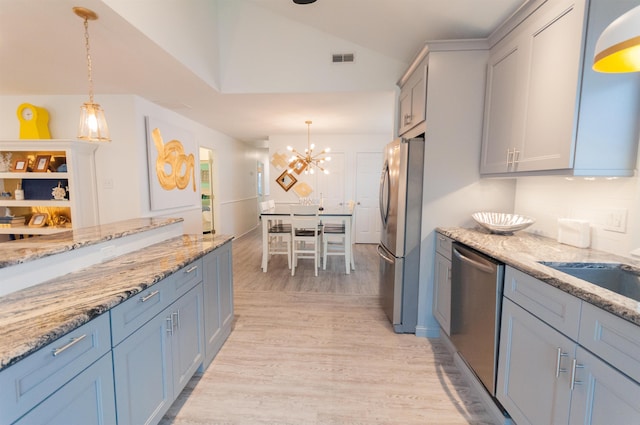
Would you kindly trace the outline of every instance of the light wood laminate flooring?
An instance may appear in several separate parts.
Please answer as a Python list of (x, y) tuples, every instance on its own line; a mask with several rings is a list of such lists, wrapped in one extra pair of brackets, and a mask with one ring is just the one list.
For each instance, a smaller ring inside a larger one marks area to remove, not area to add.
[(232, 333), (206, 372), (193, 378), (162, 421), (162, 425), (268, 424), (272, 425), (387, 424), (392, 425), (433, 424), (493, 424), (492, 420), (453, 362), (452, 357), (443, 343), (405, 334), (395, 334), (378, 304), (378, 259), (374, 245), (355, 245), (355, 272), (345, 275), (343, 258), (331, 257), (327, 269), (314, 278), (312, 260), (300, 261), (294, 277), (290, 276), (285, 256), (273, 256), (266, 274), (260, 270), (261, 233), (257, 230), (233, 241), (235, 317)]

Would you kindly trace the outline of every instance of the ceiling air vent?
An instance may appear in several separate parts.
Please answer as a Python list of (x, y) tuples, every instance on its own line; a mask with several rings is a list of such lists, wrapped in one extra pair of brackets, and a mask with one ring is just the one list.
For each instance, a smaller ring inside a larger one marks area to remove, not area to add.
[(354, 61), (354, 54), (352, 53), (347, 53), (343, 54), (332, 54), (332, 62), (335, 63), (353, 63)]

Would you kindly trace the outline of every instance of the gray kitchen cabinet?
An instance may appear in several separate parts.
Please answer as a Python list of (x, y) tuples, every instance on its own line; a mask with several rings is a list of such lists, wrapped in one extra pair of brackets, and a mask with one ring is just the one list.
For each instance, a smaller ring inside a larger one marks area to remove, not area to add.
[(61, 388), (15, 423), (13, 425), (103, 425), (116, 423), (116, 416), (111, 354), (106, 354), (76, 377)]
[[(629, 348), (629, 340), (637, 342), (640, 331), (637, 326), (630, 324), (530, 276), (506, 266), (498, 373), (497, 398), (518, 425), (531, 424), (621, 424), (640, 423), (640, 384), (616, 368), (616, 357), (605, 357), (607, 362), (585, 350), (581, 344), (605, 340), (609, 346), (605, 349), (621, 353)], [(634, 353), (629, 353), (627, 361), (631, 361), (633, 367), (638, 361)], [(605, 325), (599, 329), (591, 326), (597, 321)], [(608, 326), (612, 318), (619, 321), (618, 325)], [(624, 334), (624, 330), (631, 330), (629, 337)]]
[[(103, 315), (87, 323), (39, 350), (28, 357), (0, 372), (0, 387), (4, 394), (13, 394), (13, 397), (0, 397), (0, 425), (9, 425), (35, 407), (36, 412), (28, 415), (29, 420), (21, 423), (48, 423), (47, 418), (51, 418), (52, 423), (63, 423), (69, 410), (62, 410), (65, 406), (81, 408), (83, 417), (110, 418), (115, 416), (115, 407), (113, 401), (113, 381), (110, 356), (110, 332), (108, 315)], [(81, 401), (86, 394), (80, 394), (75, 389), (89, 386), (95, 397), (92, 404), (87, 404)], [(109, 360), (108, 373), (103, 373), (106, 369), (101, 366), (91, 369), (86, 369), (106, 355)], [(52, 405), (48, 403), (46, 408), (37, 407), (45, 400), (54, 396), (56, 401), (54, 410), (49, 411)], [(96, 423), (96, 420), (85, 423)]]
[(497, 390), (496, 395), (499, 401), (518, 425), (533, 424), (567, 424), (569, 420), (570, 398), (568, 370), (570, 369), (570, 359), (574, 357), (576, 344), (568, 338), (544, 323), (510, 300), (505, 298), (503, 303)]
[(202, 283), (198, 284), (164, 310), (153, 317), (119, 344), (113, 348), (113, 354), (118, 424), (123, 425), (149, 424), (158, 423), (202, 362), (204, 352), (203, 345), (202, 317), (203, 303)]
[(426, 96), (428, 68), (428, 58), (425, 57), (410, 73), (401, 79), (398, 84), (400, 87), (399, 106), (398, 129), (398, 134), (401, 136), (425, 121), (426, 117)]
[(450, 334), (451, 302), (451, 256), (452, 240), (440, 233), (436, 233), (436, 242), (434, 291), (433, 306), (434, 316), (439, 323), (443, 331), (448, 335)]
[(629, 75), (598, 74), (591, 70), (591, 62), (596, 39), (607, 24), (630, 8), (640, 3), (636, 0), (560, 0), (545, 2), (492, 48), (488, 67), (481, 163), (480, 168), (483, 175), (516, 175), (539, 174), (633, 176), (637, 149), (640, 82)]
[(204, 257), (203, 262), (204, 310), (205, 358), (204, 364), (205, 368), (209, 365), (231, 332), (231, 323), (233, 319), (233, 286), (232, 263), (232, 246), (230, 242), (221, 246)]

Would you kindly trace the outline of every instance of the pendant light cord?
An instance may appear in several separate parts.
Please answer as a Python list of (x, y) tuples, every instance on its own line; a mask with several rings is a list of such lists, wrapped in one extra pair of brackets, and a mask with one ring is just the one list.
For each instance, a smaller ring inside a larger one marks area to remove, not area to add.
[(89, 96), (89, 103), (94, 104), (93, 90), (92, 69), (92, 62), (90, 52), (90, 45), (88, 27), (88, 20), (86, 17), (84, 20), (85, 38), (85, 42), (87, 62), (88, 74)]

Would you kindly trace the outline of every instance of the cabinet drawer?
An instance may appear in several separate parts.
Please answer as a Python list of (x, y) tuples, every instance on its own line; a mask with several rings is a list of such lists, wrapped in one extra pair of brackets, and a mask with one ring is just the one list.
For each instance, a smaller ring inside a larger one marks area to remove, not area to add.
[(112, 343), (114, 347), (124, 339), (168, 306), (178, 298), (202, 281), (202, 259), (198, 259), (166, 278), (112, 309), (110, 313), (112, 330)]
[(640, 383), (640, 327), (590, 304), (585, 302), (582, 307), (581, 324), (578, 343), (605, 360), (613, 366), (636, 381)]
[(115, 307), (110, 311), (112, 335), (112, 345), (115, 347), (124, 339), (168, 306), (174, 300), (175, 288), (175, 275), (171, 275)]
[(451, 260), (452, 245), (452, 239), (440, 233), (436, 233), (436, 252), (442, 255), (447, 259)]
[(580, 321), (581, 300), (550, 285), (511, 267), (507, 266), (505, 274), (504, 295), (537, 317), (577, 342)]
[(183, 295), (196, 285), (202, 281), (203, 277), (203, 259), (198, 259), (178, 271), (174, 274), (175, 278), (173, 282), (174, 294), (174, 300)]
[(69, 381), (110, 350), (110, 332), (108, 315), (104, 314), (44, 347), (21, 361), (11, 366), (0, 373), (0, 387), (3, 395), (0, 399), (0, 425), (8, 425), (31, 409)]
[(107, 425), (116, 423), (116, 414), (113, 377), (113, 371), (111, 353), (104, 356), (19, 420), (13, 425), (68, 425), (72, 424), (93, 425)]

